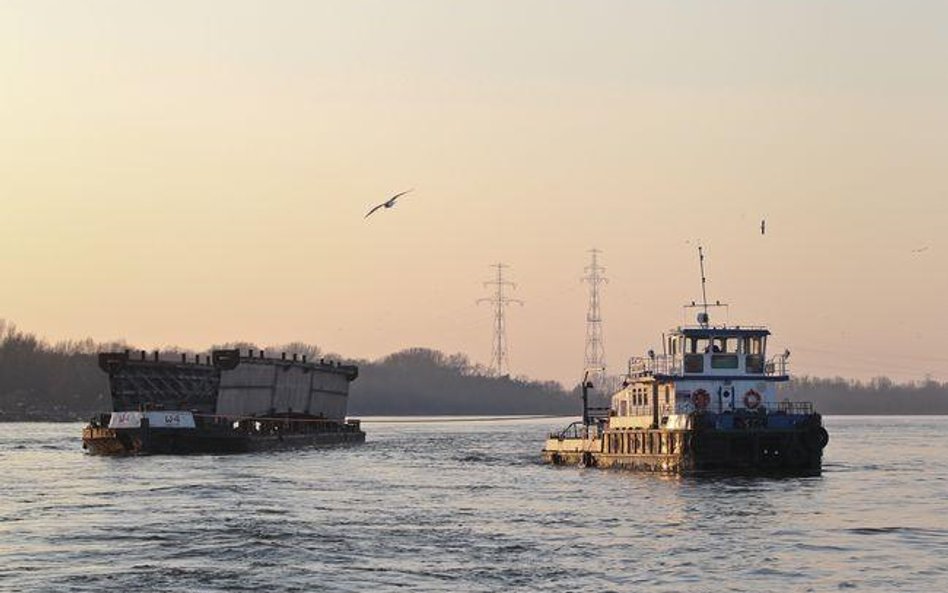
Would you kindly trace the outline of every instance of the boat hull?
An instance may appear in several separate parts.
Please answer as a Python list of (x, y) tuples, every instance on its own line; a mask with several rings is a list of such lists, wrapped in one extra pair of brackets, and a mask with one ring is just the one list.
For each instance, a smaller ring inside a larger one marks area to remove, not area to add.
[(328, 431), (287, 432), (275, 434), (248, 434), (237, 431), (192, 429), (128, 428), (117, 429), (89, 426), (83, 430), (83, 448), (92, 455), (118, 456), (162, 454), (174, 455), (185, 454), (223, 454), (323, 446), (358, 444), (365, 443), (365, 433), (358, 429), (352, 429), (346, 425), (340, 425), (340, 430)]
[(607, 430), (591, 438), (549, 438), (541, 454), (545, 463), (678, 474), (723, 473), (754, 475), (780, 475), (817, 476), (821, 474), (823, 449), (829, 439), (821, 426), (811, 426), (807, 428), (744, 430), (672, 430), (668, 429)]

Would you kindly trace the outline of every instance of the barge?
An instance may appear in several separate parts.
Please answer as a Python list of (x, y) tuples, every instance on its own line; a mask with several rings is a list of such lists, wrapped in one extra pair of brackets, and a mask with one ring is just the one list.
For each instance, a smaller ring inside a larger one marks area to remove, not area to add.
[(98, 366), (108, 374), (113, 412), (96, 415), (83, 430), (82, 447), (92, 454), (107, 455), (230, 453), (309, 446), (363, 443), (366, 438), (359, 421), (346, 418), (349, 384), (358, 377), (358, 367), (325, 361), (311, 362), (304, 356), (269, 358), (262, 351), (216, 350), (209, 355), (181, 356), (179, 360), (162, 359), (157, 351), (150, 357), (142, 350), (136, 357), (128, 351), (99, 353)]
[[(677, 326), (664, 337), (662, 354), (652, 350), (644, 357), (631, 358), (621, 389), (612, 396), (609, 408), (588, 408), (587, 390), (593, 386), (583, 377), (583, 419), (549, 435), (541, 454), (546, 463), (681, 474), (710, 473), (772, 474), (814, 476), (821, 474), (823, 451), (830, 438), (811, 402), (795, 402), (779, 398), (776, 386), (789, 380), (789, 351), (767, 358), (767, 342), (771, 332), (765, 327), (712, 325), (708, 309), (727, 305), (709, 305), (705, 297), (703, 304), (687, 306), (701, 309), (695, 326)], [(701, 253), (703, 290), (705, 283)]]

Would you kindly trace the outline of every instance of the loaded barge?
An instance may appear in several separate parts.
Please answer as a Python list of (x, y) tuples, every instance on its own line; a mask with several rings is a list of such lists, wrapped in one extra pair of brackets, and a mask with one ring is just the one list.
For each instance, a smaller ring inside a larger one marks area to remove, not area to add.
[[(593, 386), (583, 377), (583, 420), (549, 435), (542, 452), (544, 462), (682, 474), (709, 472), (814, 476), (821, 474), (822, 454), (829, 437), (811, 403), (778, 399), (776, 386), (789, 380), (789, 351), (767, 358), (767, 341), (770, 334), (768, 328), (711, 324), (708, 309), (727, 305), (708, 305), (706, 297), (702, 305), (689, 305), (699, 309), (696, 326), (680, 326), (670, 331), (664, 341), (662, 354), (651, 351), (644, 357), (631, 358), (621, 390), (612, 395), (610, 408), (588, 408), (587, 390)], [(705, 283), (702, 256), (702, 288)]]
[(157, 351), (149, 358), (143, 350), (135, 357), (129, 351), (99, 353), (98, 366), (108, 374), (113, 412), (97, 415), (83, 430), (83, 448), (92, 454), (105, 455), (231, 453), (320, 445), (362, 443), (366, 439), (358, 420), (346, 420), (349, 383), (357, 378), (358, 367), (323, 361), (311, 362), (304, 356), (269, 358), (261, 351), (215, 350), (208, 356), (197, 355), (192, 359), (182, 354), (179, 360), (163, 360)]

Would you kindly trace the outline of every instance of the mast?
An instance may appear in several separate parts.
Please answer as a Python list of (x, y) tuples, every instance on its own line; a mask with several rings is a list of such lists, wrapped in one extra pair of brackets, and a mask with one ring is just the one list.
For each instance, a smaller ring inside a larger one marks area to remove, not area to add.
[(702, 300), (702, 304), (703, 312), (698, 317), (699, 324), (706, 327), (709, 322), (708, 305), (706, 293), (706, 279), (704, 267), (704, 261), (703, 248), (699, 244), (698, 248), (699, 254), (699, 262), (701, 274)]

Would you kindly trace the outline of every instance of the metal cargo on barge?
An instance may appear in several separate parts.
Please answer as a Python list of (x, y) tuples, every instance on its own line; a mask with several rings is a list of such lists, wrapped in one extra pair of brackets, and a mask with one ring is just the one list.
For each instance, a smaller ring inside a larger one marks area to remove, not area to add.
[(365, 442), (365, 435), (358, 420), (346, 420), (349, 383), (357, 378), (358, 367), (323, 361), (313, 362), (298, 356), (275, 358), (266, 357), (263, 351), (215, 350), (208, 357), (180, 355), (180, 360), (165, 360), (156, 352), (150, 357), (143, 351), (134, 356), (129, 351), (99, 353), (99, 367), (108, 374), (113, 412), (98, 415), (83, 429), (83, 447), (93, 454), (112, 455), (149, 454), (232, 453), (272, 449)]
[[(765, 327), (712, 325), (708, 309), (727, 305), (709, 305), (705, 297), (703, 304), (688, 306), (701, 309), (696, 326), (680, 326), (670, 331), (663, 341), (662, 352), (649, 351), (646, 357), (631, 358), (622, 388), (612, 396), (609, 408), (589, 409), (586, 391), (593, 386), (583, 379), (583, 420), (549, 436), (541, 453), (545, 462), (684, 474), (708, 472), (763, 474), (820, 475), (823, 451), (829, 440), (821, 418), (810, 402), (793, 402), (778, 397), (777, 385), (789, 380), (788, 363), (789, 351), (767, 358), (767, 342), (771, 332)], [(702, 288), (705, 283), (702, 256)]]

